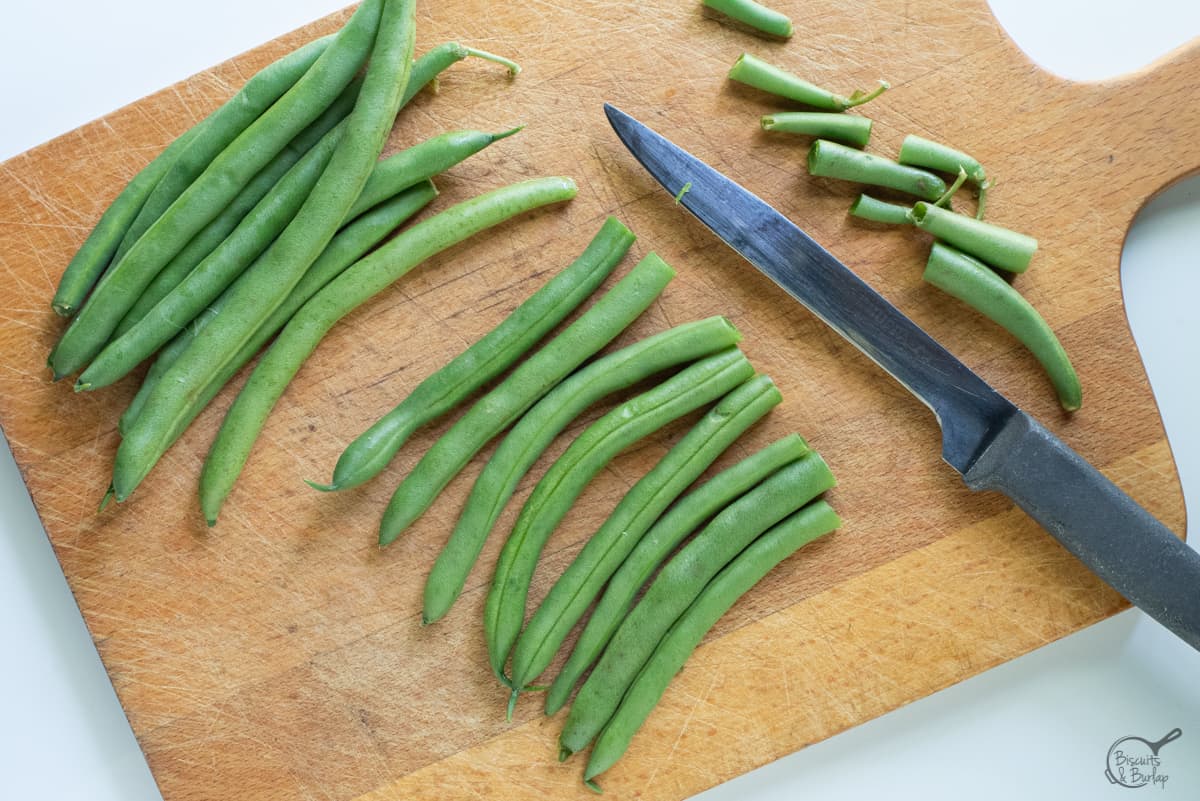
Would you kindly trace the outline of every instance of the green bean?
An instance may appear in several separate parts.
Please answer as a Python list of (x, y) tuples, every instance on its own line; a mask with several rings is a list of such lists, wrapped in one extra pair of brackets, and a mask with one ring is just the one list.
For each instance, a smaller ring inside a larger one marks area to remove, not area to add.
[(322, 115), (303, 131), (248, 183), (231, 203), (183, 248), (153, 279), (113, 331), (113, 340), (121, 337), (188, 276), (190, 272), (226, 239), (300, 159), (314, 148), (352, 109), (362, 82), (356, 79)]
[[(296, 83), (210, 163), (208, 167), (150, 227), (100, 281), (86, 305), (81, 310), (51, 353), (50, 364), (56, 379), (79, 370), (103, 347), (114, 329), (152, 279), (187, 242), (224, 209), (246, 183), (343, 91), (365, 59), (379, 27), (382, 0), (364, 0), (334, 41)], [(369, 115), (377, 125), (384, 112), (394, 110), (394, 104), (376, 104), (380, 90), (368, 91), (372, 75), (380, 70), (368, 70), (363, 92), (350, 119)], [(320, 247), (327, 241), (328, 227), (341, 221), (342, 213), (328, 215), (326, 224), (303, 227)], [(352, 202), (366, 174), (354, 171), (354, 181), (345, 181)], [(345, 151), (358, 151), (357, 136), (344, 136)], [(313, 208), (327, 205), (326, 191), (314, 192)], [(393, 81), (389, 88), (398, 98), (406, 81)], [(303, 259), (290, 262), (299, 273), (309, 265)], [(364, 165), (373, 148), (364, 148), (357, 154)], [(339, 168), (328, 172), (332, 176), (351, 174)], [(403, 65), (405, 79), (412, 63), (407, 57)], [(381, 138), (388, 132), (381, 124), (376, 132)], [(256, 298), (255, 304), (270, 309)]]
[(842, 523), (835, 511), (825, 501), (817, 501), (794, 513), (758, 538), (715, 576), (664, 636), (632, 682), (613, 716), (602, 729), (592, 750), (584, 774), (585, 782), (594, 788), (594, 778), (614, 765), (624, 753), (633, 736), (662, 696), (670, 682), (715, 623), (747, 592), (777, 565), (805, 545), (835, 530)]
[(154, 187), (189, 143), (194, 133), (193, 129), (181, 135), (135, 175), (104, 212), (94, 228), (74, 256), (61, 277), (51, 304), (53, 310), (60, 316), (71, 317), (76, 313), (92, 288), (110, 265), (121, 239)]
[[(124, 376), (182, 328), (254, 261), (295, 215), (319, 179), (341, 137), (341, 128), (335, 128), (281, 180), (223, 243), (125, 335), (108, 345), (78, 379), (77, 390), (102, 387)], [(489, 134), (477, 131), (458, 131), (436, 136), (375, 164), (362, 192), (372, 201), (371, 205), (448, 168), (512, 133)], [(356, 202), (346, 215), (346, 220), (357, 216), (363, 204)]]
[(761, 118), (760, 123), (763, 130), (807, 135), (840, 141), (861, 148), (868, 144), (873, 121), (862, 116), (824, 112), (778, 112)]
[[(285, 300), (259, 328), (231, 362), (207, 384), (203, 391), (190, 405), (171, 438), (172, 444), (220, 390), (293, 316), (317, 292), (435, 198), (438, 193), (431, 182), (427, 180), (408, 189), (364, 214), (340, 230)], [(219, 316), (233, 290), (230, 288), (162, 350), (144, 381), (144, 385), (121, 418), (120, 429), (123, 435), (139, 413), (154, 385), (204, 327)]]
[(569, 423), (589, 406), (609, 394), (628, 387), (656, 373), (733, 346), (742, 338), (738, 330), (723, 317), (714, 317), (673, 327), (598, 359), (567, 377), (524, 414), (486, 463), (472, 489), (455, 528), (436, 561), (427, 580), (424, 593), (423, 624), (430, 624), (443, 616), (458, 597), (486, 539), (520, 481), (551, 442)]
[(462, 45), (456, 42), (446, 42), (431, 49), (415, 62), (404, 99), (404, 105), (425, 86), (435, 82), (439, 74), (453, 64), (472, 56), (507, 67), (510, 77), (514, 77), (522, 70), (518, 64), (506, 58), (484, 51)]
[(785, 14), (750, 0), (702, 0), (704, 5), (762, 32), (782, 38), (790, 38), (793, 33), (792, 22)]
[(613, 217), (609, 217), (583, 253), (570, 265), (532, 295), (499, 325), (448, 364), (420, 383), (400, 404), (352, 442), (338, 459), (331, 484), (323, 485), (307, 482), (316, 489), (330, 491), (357, 486), (380, 473), (416, 429), (457, 407), (470, 394), (508, 368), (588, 297), (613, 270), (636, 238), (630, 230)]
[(711, 578), (759, 535), (834, 485), (833, 476), (819, 455), (814, 452), (786, 466), (726, 508), (667, 563), (652, 582), (643, 597), (618, 628), (573, 703), (560, 736), (560, 760), (584, 748), (612, 716), (627, 688), (667, 631), (702, 590)]
[(907, 135), (903, 141), (899, 152), (898, 161), (902, 164), (955, 174), (961, 169), (965, 170), (969, 179), (978, 186), (986, 180), (986, 174), (982, 165), (973, 157), (942, 144), (914, 135)]
[(1030, 350), (1044, 368), (1065, 411), (1074, 411), (1081, 407), (1082, 391), (1078, 377), (1065, 350), (1051, 328), (1033, 306), (1002, 278), (984, 264), (948, 246), (934, 242), (924, 273), (923, 279), (964, 302), (1008, 331)]
[(446, 485), (486, 443), (514, 421), (579, 365), (617, 336), (652, 303), (676, 273), (655, 254), (650, 253), (629, 274), (565, 330), (522, 363), (498, 386), (478, 401), (425, 454), (393, 494), (381, 521), (379, 543), (386, 546), (423, 513)]
[(882, 223), (902, 225), (908, 225), (912, 222), (909, 216), (911, 207), (885, 202), (865, 194), (861, 194), (850, 207), (850, 214), (860, 218)]
[(586, 429), (549, 468), (527, 500), (501, 552), (485, 605), (484, 626), (490, 662), (495, 675), (507, 684), (502, 671), (523, 623), (527, 596), (534, 571), (546, 541), (589, 482), (619, 451), (677, 418), (709, 403), (753, 376), (753, 367), (738, 349), (730, 348), (693, 364), (649, 390), (616, 407)]
[(808, 171), (814, 176), (835, 178), (885, 187), (912, 194), (930, 201), (937, 200), (946, 190), (946, 185), (938, 176), (915, 168), (901, 165), (882, 157), (826, 140), (817, 139), (811, 146), (807, 160)]
[(250, 211), (244, 214), (232, 232), (125, 332), (114, 337), (100, 352), (76, 380), (75, 391), (90, 391), (108, 386), (125, 376), (197, 316), (258, 257), (290, 222), (328, 165), (344, 129), (344, 122), (327, 133), (322, 140), (279, 179)]
[(915, 203), (909, 217), (916, 226), (962, 251), (994, 267), (1015, 273), (1025, 273), (1038, 246), (1037, 240), (1024, 234), (973, 218), (942, 209), (926, 203)]
[(515, 694), (544, 671), (572, 628), (583, 616), (604, 585), (670, 503), (722, 454), (742, 433), (783, 399), (769, 376), (757, 376), (725, 395), (621, 500), (614, 511), (590, 539), (553, 586), (524, 629), (513, 648), (511, 678)]
[(880, 86), (868, 93), (856, 91), (849, 97), (841, 96), (810, 83), (781, 68), (769, 64), (747, 53), (743, 53), (735, 62), (728, 74), (730, 79), (803, 104), (829, 111), (842, 111), (867, 102), (877, 97), (889, 88), (889, 83), (880, 80)]
[(253, 76), (233, 98), (221, 106), (197, 126), (197, 135), (156, 186), (123, 238), (113, 260), (118, 262), (136, 242), (232, 142), (293, 86), (313, 65), (332, 43), (334, 37), (325, 37), (299, 48)]
[(773, 473), (809, 453), (809, 448), (800, 436), (791, 434), (723, 471), (684, 497), (663, 515), (642, 538), (614, 574), (588, 620), (567, 661), (553, 681), (546, 698), (545, 714), (553, 715), (566, 703), (575, 684), (600, 653), (627, 614), (638, 591), (658, 566), (694, 529)]
[(479, 232), (534, 208), (571, 199), (577, 192), (574, 182), (564, 178), (548, 178), (515, 184), (468, 200), (399, 234), (385, 246), (345, 271), (319, 292), (295, 314), (256, 367), (227, 414), (202, 469), (200, 486), (201, 506), (209, 525), (214, 525), (221, 506), (235, 482), (265, 421), (287, 385), (326, 333), (340, 319), (428, 258)]

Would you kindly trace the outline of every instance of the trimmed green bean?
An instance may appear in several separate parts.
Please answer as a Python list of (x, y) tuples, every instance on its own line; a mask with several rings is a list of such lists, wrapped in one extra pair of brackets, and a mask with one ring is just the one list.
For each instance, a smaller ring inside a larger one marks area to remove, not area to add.
[(810, 174), (820, 177), (828, 177), (885, 187), (912, 194), (930, 201), (936, 201), (946, 190), (946, 184), (938, 176), (913, 167), (904, 166), (882, 157), (830, 141), (818, 139), (811, 146), (806, 163)]
[(1022, 273), (1026, 271), (1038, 246), (1037, 240), (1024, 234), (928, 204), (915, 203), (909, 217), (916, 226), (962, 251), (994, 267), (1015, 273)]
[[(292, 222), (250, 269), (241, 276), (228, 303), (222, 325), (205, 327), (187, 350), (165, 374), (118, 449), (113, 482), (116, 500), (126, 499), (162, 455), (191, 404), (252, 337), (255, 329), (279, 306), (327, 244), (365, 184), (394, 119), (412, 65), (411, 56), (414, 34), (414, 0), (391, 0), (385, 4), (360, 97), (347, 122), (347, 127), (327, 168)], [(365, 0), (325, 56), (337, 50), (341, 38), (373, 0)], [(321, 65), (321, 60), (271, 111), (275, 111)], [(269, 118), (265, 114), (256, 125)]]
[(844, 142), (859, 148), (865, 147), (868, 143), (872, 127), (872, 121), (868, 118), (856, 115), (825, 112), (778, 112), (761, 118), (760, 123), (763, 130), (805, 135)]
[(76, 313), (92, 288), (111, 264), (121, 239), (154, 187), (190, 142), (195, 130), (191, 129), (176, 139), (134, 176), (108, 207), (68, 265), (60, 279), (50, 307), (60, 316), (71, 317)]
[(548, 538), (592, 478), (624, 448), (678, 418), (717, 399), (755, 374), (752, 366), (739, 349), (731, 348), (698, 361), (651, 389), (618, 406), (587, 428), (548, 469), (526, 502), (499, 556), (493, 581), (485, 603), (484, 628), (493, 673), (505, 683), (504, 666), (524, 622), (527, 594), (541, 553)]
[(154, 278), (114, 330), (113, 339), (121, 337), (188, 276), (190, 272), (225, 240), (289, 171), (350, 113), (362, 82), (356, 79), (321, 116), (302, 132), (247, 184), (233, 201), (180, 251)]
[(1064, 409), (1073, 412), (1081, 407), (1082, 391), (1078, 377), (1063, 346), (1051, 328), (1033, 306), (1002, 278), (984, 264), (946, 245), (934, 242), (923, 276), (924, 280), (964, 302), (1008, 331), (1031, 351), (1045, 370)]
[[(106, 273), (51, 353), (50, 366), (57, 379), (84, 367), (99, 350), (154, 276), (233, 199), (243, 186), (345, 89), (367, 56), (378, 29), (384, 0), (364, 0), (334, 41), (298, 81), (209, 164), (207, 168), (146, 231), (120, 260)], [(394, 111), (394, 104), (376, 103), (380, 90), (367, 91), (373, 73), (381, 71), (369, 69), (363, 91), (350, 118), (369, 116), (379, 128), (380, 148), (387, 129), (378, 123), (384, 111)], [(340, 168), (328, 171), (329, 183), (346, 182), (352, 202), (370, 165), (365, 162), (372, 149), (362, 147), (360, 170), (353, 171), (354, 182), (332, 177), (351, 173)], [(341, 213), (328, 215), (333, 221), (302, 226), (321, 249), (327, 241), (328, 227), (341, 221)], [(358, 136), (348, 134), (343, 140), (345, 152), (359, 150)], [(328, 205), (325, 190), (314, 193), (313, 207)], [(309, 262), (290, 253), (296, 272), (302, 272)], [(389, 89), (398, 100), (406, 81), (393, 82)], [(405, 79), (412, 63), (407, 57), (403, 63)], [(256, 307), (270, 309), (255, 297)], [(376, 148), (370, 162), (379, 156)]]
[(636, 236), (614, 217), (609, 217), (581, 255), (571, 264), (532, 295), (495, 328), (442, 368), (421, 382), (402, 402), (353, 441), (338, 458), (330, 485), (309, 484), (317, 490), (330, 491), (358, 486), (381, 472), (416, 429), (457, 407), (473, 392), (508, 368), (586, 299), (614, 269), (627, 252)]
[(723, 471), (684, 497), (663, 515), (640, 540), (609, 581), (604, 593), (593, 610), (567, 661), (554, 680), (547, 694), (545, 710), (547, 715), (553, 715), (566, 703), (575, 684), (600, 654), (628, 612), (638, 591), (658, 566), (689, 533), (776, 471), (808, 454), (810, 449), (798, 434), (790, 434)]
[(764, 33), (781, 38), (790, 38), (794, 32), (791, 20), (783, 13), (767, 7), (752, 0), (702, 0), (703, 5)]
[(772, 65), (744, 52), (735, 62), (728, 74), (730, 79), (797, 102), (825, 110), (839, 112), (863, 104), (877, 97), (889, 88), (889, 84), (883, 80), (875, 90), (868, 93), (856, 91), (849, 97), (841, 96), (817, 86), (781, 68)]
[(511, 680), (516, 694), (545, 670), (572, 628), (583, 616), (604, 585), (670, 503), (706, 470), (741, 434), (783, 400), (769, 376), (757, 376), (726, 394), (622, 499), (619, 504), (558, 579), (521, 633), (512, 652)]
[(598, 359), (567, 377), (525, 413), (491, 456), (476, 481), (455, 528), (431, 570), (424, 591), (423, 624), (430, 624), (443, 616), (458, 597), (487, 537), (522, 478), (559, 433), (589, 406), (609, 394), (628, 387), (656, 373), (733, 346), (742, 338), (739, 331), (723, 317), (713, 317), (670, 328)]
[(866, 194), (861, 194), (851, 206), (849, 211), (851, 215), (872, 221), (889, 224), (906, 225), (913, 223), (908, 215), (912, 208), (879, 200)]
[(980, 186), (986, 179), (986, 173), (979, 161), (967, 154), (937, 142), (914, 135), (907, 135), (903, 141), (899, 152), (898, 163), (953, 174), (957, 174), (961, 168), (966, 172), (968, 179)]
[[(312, 296), (378, 244), (399, 226), (431, 202), (438, 193), (432, 182), (425, 180), (372, 209), (341, 229), (285, 300), (259, 328), (231, 362), (207, 384), (202, 392), (189, 406), (171, 438), (172, 444), (220, 390), (291, 318)], [(232, 291), (231, 287), (186, 329), (161, 350), (143, 385), (121, 418), (120, 429), (123, 435), (139, 413), (154, 385), (207, 324), (218, 317)]]
[(313, 65), (332, 43), (334, 37), (325, 37), (299, 48), (253, 76), (233, 98), (221, 106), (197, 126), (197, 135), (156, 186), (123, 238), (113, 260), (118, 262), (137, 241), (232, 142), (293, 86)]
[(534, 208), (571, 199), (578, 189), (570, 179), (548, 178), (519, 183), (470, 199), (401, 233), (369, 257), (358, 262), (328, 284), (294, 315), (258, 364), (225, 417), (203, 467), (200, 484), (201, 506), (209, 525), (214, 525), (220, 508), (236, 480), (269, 413), (296, 372), (336, 322), (427, 259), (481, 231)]
[(671, 681), (716, 622), (748, 591), (780, 563), (804, 546), (838, 528), (842, 523), (835, 511), (824, 501), (817, 501), (796, 512), (760, 536), (713, 578), (665, 635), (634, 679), (613, 716), (602, 729), (592, 750), (584, 774), (585, 782), (595, 788), (594, 778), (612, 767), (625, 752), (633, 736), (656, 705)]
[(721, 512), (662, 568), (640, 601), (620, 625), (572, 705), (560, 737), (560, 760), (586, 747), (615, 712), (622, 696), (671, 625), (676, 621), (714, 575), (761, 534), (835, 484), (828, 467), (818, 454), (812, 452), (780, 470)]
[(580, 364), (615, 338), (658, 297), (676, 272), (652, 252), (639, 262), (630, 273), (565, 330), (522, 363), (498, 386), (478, 401), (425, 454), (393, 494), (381, 521), (379, 543), (386, 546), (423, 513), (446, 485), (484, 445), (514, 421)]

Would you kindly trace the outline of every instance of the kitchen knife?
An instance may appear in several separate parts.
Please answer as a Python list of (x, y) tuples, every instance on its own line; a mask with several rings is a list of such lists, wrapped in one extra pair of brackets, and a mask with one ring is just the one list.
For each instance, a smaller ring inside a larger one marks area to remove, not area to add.
[(1001, 491), (1038, 522), (1070, 552), (1107, 583), (1194, 648), (1200, 651), (1200, 555), (1039, 423), (1007, 400), (805, 233), (760, 198), (616, 108), (605, 103), (606, 114), (621, 141), (667, 192), (739, 254), (858, 348), (932, 409), (942, 430), (942, 458), (960, 472), (969, 489)]

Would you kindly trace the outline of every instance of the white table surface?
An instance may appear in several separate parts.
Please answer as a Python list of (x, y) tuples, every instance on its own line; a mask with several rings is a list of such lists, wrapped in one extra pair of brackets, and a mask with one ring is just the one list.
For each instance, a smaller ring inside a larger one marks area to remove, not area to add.
[[(706, 801), (752, 799), (1097, 799), (1142, 796), (1165, 799), (1200, 799), (1200, 656), (1136, 611), (1130, 611), (702, 794)], [(5, 444), (0, 458), (0, 799), (72, 799), (146, 801), (160, 797), (105, 674)], [(289, 3), (218, 0), (191, 4), (125, 0), (11, 4), (0, 30), (0, 161), (343, 5), (344, 0), (293, 0)], [(1190, 509), (1200, 504), (1200, 424), (1193, 412), (1200, 385), (1200, 224), (1200, 179), (1179, 183), (1149, 204), (1130, 231), (1122, 259), (1122, 277), (1130, 319), (1162, 411)], [(1019, 45), (1044, 67), (1070, 78), (1097, 79), (1136, 69), (1200, 33), (1200, 4), (1193, 0), (993, 0), (994, 12)], [(1109, 784), (1103, 774), (1109, 745), (1130, 734), (1155, 740), (1177, 726), (1184, 735), (1163, 749), (1160, 771), (1169, 777), (1164, 785), (1134, 791)]]

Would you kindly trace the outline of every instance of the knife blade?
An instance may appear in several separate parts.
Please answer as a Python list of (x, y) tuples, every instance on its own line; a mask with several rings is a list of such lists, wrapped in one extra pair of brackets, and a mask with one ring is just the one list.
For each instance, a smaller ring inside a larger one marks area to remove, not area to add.
[(1009, 497), (1100, 578), (1195, 649), (1200, 650), (1200, 555), (1047, 429), (1000, 394), (791, 221), (754, 194), (612, 105), (605, 103), (604, 110), (618, 137), (648, 172), (685, 208), (744, 258), (884, 369), (933, 411), (942, 432), (942, 455), (973, 491), (995, 490)]

